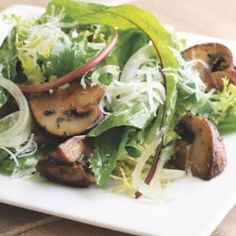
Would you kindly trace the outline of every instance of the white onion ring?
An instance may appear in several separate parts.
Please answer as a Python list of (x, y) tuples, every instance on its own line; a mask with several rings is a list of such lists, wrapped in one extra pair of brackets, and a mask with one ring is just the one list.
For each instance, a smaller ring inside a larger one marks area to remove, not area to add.
[(17, 85), (11, 81), (6, 79), (1, 76), (0, 77), (0, 87), (1, 87), (7, 90), (13, 97), (16, 101), (18, 105), (19, 109), (19, 113), (18, 118), (15, 123), (12, 127), (0, 133), (0, 147), (12, 147), (19, 146), (28, 140), (29, 136), (31, 133), (31, 119), (29, 107), (27, 101), (25, 97)]

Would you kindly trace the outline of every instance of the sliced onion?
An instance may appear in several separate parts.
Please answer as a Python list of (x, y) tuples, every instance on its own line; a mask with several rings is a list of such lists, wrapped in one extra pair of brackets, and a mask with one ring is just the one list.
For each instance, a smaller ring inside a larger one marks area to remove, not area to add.
[(56, 88), (72, 81), (83, 75), (89, 71), (94, 68), (106, 58), (110, 53), (116, 44), (116, 43), (118, 39), (118, 33), (116, 29), (114, 29), (114, 33), (113, 36), (111, 40), (105, 49), (100, 52), (97, 56), (82, 66), (61, 77), (54, 81), (35, 86), (20, 84), (18, 84), (19, 88), (25, 93), (36, 93), (45, 92), (51, 89), (55, 89)]
[(139, 157), (138, 161), (132, 174), (132, 185), (135, 189), (139, 190), (140, 186), (145, 183), (144, 182), (141, 176), (142, 176), (142, 171), (146, 163), (150, 157), (151, 156), (154, 154), (155, 154), (155, 149), (157, 145), (155, 142), (152, 142), (152, 143), (145, 147), (144, 151), (142, 153), (141, 157)]
[[(28, 140), (29, 136), (31, 132), (31, 120), (29, 108), (27, 101), (23, 94), (16, 84), (9, 80), (5, 79), (1, 76), (0, 77), (0, 87), (2, 87), (8, 91), (13, 97), (16, 101), (18, 105), (19, 109), (19, 113), (15, 113), (14, 117), (15, 116), (19, 116), (17, 117), (15, 122), (14, 125), (5, 130), (0, 133), (0, 147), (12, 147), (19, 146)], [(4, 124), (4, 119), (7, 121), (7, 116), (1, 120)]]

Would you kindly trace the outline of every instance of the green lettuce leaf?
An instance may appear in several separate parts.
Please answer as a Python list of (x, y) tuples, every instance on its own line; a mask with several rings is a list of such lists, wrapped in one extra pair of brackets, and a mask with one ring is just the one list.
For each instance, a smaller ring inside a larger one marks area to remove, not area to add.
[(71, 40), (70, 45), (69, 47), (65, 47), (65, 44), (62, 37), (61, 41), (56, 42), (53, 48), (51, 53), (48, 58), (40, 57), (39, 62), (40, 63), (43, 70), (44, 75), (50, 80), (50, 78), (54, 79), (62, 76), (72, 71), (76, 68), (83, 65), (84, 64), (91, 58), (92, 58), (96, 55), (98, 51), (88, 47), (87, 43), (87, 39), (88, 38), (83, 35), (82, 35), (77, 38)]
[(154, 117), (154, 113), (150, 114), (150, 111), (147, 109), (148, 105), (147, 97), (143, 96), (133, 102), (129, 105), (127, 104), (122, 107), (120, 107), (118, 112), (111, 113), (111, 115), (109, 115), (107, 119), (106, 119), (90, 131), (88, 135), (92, 137), (93, 136), (97, 136), (110, 129), (116, 127), (124, 126), (128, 126), (135, 127), (141, 129), (146, 127)]
[(73, 21), (77, 21), (82, 24), (103, 24), (107, 25), (121, 29), (134, 28), (138, 28), (142, 30), (153, 42), (155, 47), (159, 52), (163, 62), (163, 67), (176, 67), (178, 64), (169, 47), (177, 48), (178, 46), (172, 39), (171, 35), (165, 29), (157, 20), (154, 14), (150, 12), (138, 7), (133, 5), (125, 4), (114, 7), (110, 7), (97, 4), (86, 3), (77, 1), (59, 0), (52, 0), (47, 9), (47, 13), (55, 14), (55, 8), (51, 6), (53, 5), (56, 7), (56, 11), (59, 13), (63, 8), (65, 11), (65, 18), (70, 19)]
[[(10, 80), (14, 80), (16, 75), (16, 69), (17, 59), (16, 55), (17, 55), (15, 43), (15, 30), (12, 30), (11, 34), (5, 39), (1, 47), (0, 48), (0, 72), (5, 78)], [(8, 95), (3, 88), (0, 88), (0, 107), (1, 107), (5, 104), (8, 99)]]
[(139, 49), (148, 43), (148, 39), (144, 33), (140, 30), (139, 29), (131, 28), (132, 29), (123, 30), (119, 30), (119, 39), (115, 47), (112, 52), (98, 67), (102, 67), (106, 65), (118, 65), (122, 71), (125, 64), (129, 58), (131, 56)]
[(18, 167), (12, 158), (11, 160), (9, 157), (9, 154), (2, 150), (0, 150), (0, 172), (8, 175), (13, 174), (15, 174), (19, 176), (23, 176), (33, 174), (31, 173), (35, 172), (35, 168), (38, 161), (38, 160), (42, 158), (44, 154), (43, 153), (38, 151), (34, 155), (22, 157), (18, 159), (19, 165)]
[(127, 141), (128, 141), (128, 136), (130, 132), (129, 128), (123, 128), (125, 127), (121, 128), (116, 128), (109, 130), (96, 138), (95, 141), (95, 145), (94, 143), (95, 148), (91, 159), (92, 165), (92, 169), (96, 179), (98, 185), (103, 186), (105, 185), (110, 176), (110, 175), (116, 164), (116, 162), (122, 155), (126, 154), (126, 149), (125, 149)]
[[(65, 13), (65, 19), (69, 21), (77, 21), (82, 24), (104, 24), (124, 30), (133, 28), (142, 30), (147, 37), (152, 41), (157, 53), (163, 68), (177, 68), (179, 65), (170, 48), (178, 48), (178, 45), (173, 41), (171, 36), (157, 20), (155, 16), (150, 12), (135, 6), (126, 4), (115, 7), (110, 7), (94, 4), (80, 2), (76, 1), (60, 0), (52, 0), (47, 9), (47, 14), (54, 13), (54, 9), (58, 14), (63, 8)], [(123, 133), (123, 128), (112, 128), (96, 138), (97, 139), (95, 151), (92, 160), (93, 171), (99, 184), (104, 185), (115, 165), (116, 160), (124, 153), (125, 142), (128, 140), (128, 136)], [(160, 124), (166, 128), (166, 130), (172, 130), (169, 126), (173, 123), (174, 115), (174, 109), (176, 98), (176, 82), (172, 77), (166, 76), (165, 79), (166, 95), (166, 99), (164, 107), (158, 114), (157, 118), (158, 122), (156, 123)], [(115, 119), (109, 122), (111, 123), (116, 122), (111, 127), (122, 125), (126, 122), (126, 125), (133, 125), (132, 120), (124, 117)], [(156, 130), (150, 130), (151, 134), (156, 132)], [(109, 160), (107, 168), (106, 166), (107, 160)], [(97, 134), (102, 132), (100, 129)], [(151, 137), (156, 135), (147, 135)], [(156, 127), (155, 128), (160, 129), (160, 127)], [(124, 121), (123, 119), (129, 119)]]
[(16, 47), (15, 42), (15, 36), (16, 38), (15, 30), (12, 30), (12, 31), (9, 36), (5, 39), (1, 47), (0, 48), (0, 64), (2, 67), (2, 71), (1, 71), (3, 75), (6, 79), (14, 80), (16, 75), (16, 71), (17, 55)]
[[(170, 48), (178, 48), (177, 44), (173, 41), (171, 35), (165, 29), (157, 20), (155, 16), (150, 12), (136, 6), (127, 4), (122, 5), (114, 7), (109, 7), (96, 4), (85, 3), (76, 1), (58, 0), (52, 0), (47, 9), (47, 13), (52, 12), (53, 4), (56, 8), (57, 12), (60, 12), (63, 7), (65, 11), (66, 18), (71, 20), (80, 22), (81, 24), (85, 24), (92, 23), (109, 25), (113, 27), (118, 27), (121, 29), (134, 28), (138, 28), (142, 30), (146, 35), (153, 43), (158, 53), (164, 68), (166, 67), (170, 67), (174, 68), (178, 67), (178, 63)], [(165, 116), (168, 112), (168, 118), (165, 122), (167, 126), (172, 122), (173, 116), (169, 111), (173, 111), (174, 104), (175, 91), (176, 82), (168, 76), (166, 78), (166, 85), (167, 95), (166, 104), (163, 116)]]
[(224, 135), (236, 132), (236, 114), (233, 114), (227, 117), (217, 125), (218, 127), (218, 129), (221, 135)]

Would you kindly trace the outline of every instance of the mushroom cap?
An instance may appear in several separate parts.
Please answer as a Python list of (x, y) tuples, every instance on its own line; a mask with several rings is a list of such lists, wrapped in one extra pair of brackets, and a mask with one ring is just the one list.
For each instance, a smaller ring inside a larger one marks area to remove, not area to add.
[(221, 44), (217, 43), (208, 43), (196, 45), (187, 49), (182, 52), (182, 54), (186, 60), (196, 60), (196, 64), (195, 67), (199, 73), (201, 78), (207, 85), (207, 91), (213, 88), (217, 90), (222, 90), (223, 86), (222, 78), (227, 77), (231, 83), (235, 84), (235, 72), (233, 64), (233, 57), (232, 53), (229, 48)]
[(233, 57), (232, 53), (229, 48), (224, 45), (217, 43), (207, 43), (205, 44), (199, 44), (189, 48), (183, 51), (182, 53), (185, 59), (190, 60), (198, 60), (203, 62), (201, 63), (197, 63), (197, 67), (196, 65), (197, 70), (201, 73), (201, 71), (206, 69), (211, 72), (220, 71), (222, 71), (232, 66), (233, 64)]
[(223, 79), (227, 79), (230, 83), (236, 85), (236, 71), (234, 70), (227, 70), (223, 71), (218, 71), (207, 74), (206, 75), (206, 79), (208, 82), (208, 89), (213, 89), (213, 88), (217, 90), (222, 91), (223, 89)]
[(98, 104), (104, 94), (104, 90), (98, 86), (89, 86), (85, 89), (78, 83), (74, 83), (67, 88), (58, 90), (51, 94), (42, 94), (39, 96), (33, 98), (29, 101), (31, 110), (34, 117), (38, 124), (42, 127), (48, 132), (54, 135), (59, 136), (64, 136), (66, 137), (81, 134), (93, 127), (99, 121), (102, 114)]
[(175, 143), (174, 151), (174, 155), (171, 158), (168, 163), (171, 167), (182, 170), (186, 170), (187, 166), (186, 167), (187, 161), (188, 149), (188, 145), (189, 145), (185, 140), (181, 139), (177, 139)]
[(41, 175), (54, 182), (71, 186), (78, 187), (86, 187), (92, 183), (94, 182), (94, 178), (90, 171), (89, 171), (79, 163), (74, 163), (71, 165), (66, 165), (63, 163), (56, 161), (51, 158), (47, 157), (38, 161), (36, 168), (37, 170), (40, 174)]
[(205, 118), (193, 114), (187, 113), (179, 120), (176, 126), (175, 130), (190, 146), (187, 158), (187, 164), (191, 169), (193, 175), (202, 179), (208, 180), (216, 176), (221, 173), (224, 169), (226, 165), (226, 154), (225, 150), (224, 145), (218, 131), (212, 123)]

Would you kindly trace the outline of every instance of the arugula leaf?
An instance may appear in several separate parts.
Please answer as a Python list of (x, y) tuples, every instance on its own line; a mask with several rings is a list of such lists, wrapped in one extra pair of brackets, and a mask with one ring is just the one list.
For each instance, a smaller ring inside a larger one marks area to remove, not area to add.
[(147, 109), (148, 105), (147, 97), (143, 96), (138, 99), (130, 104), (126, 104), (119, 108), (117, 112), (111, 113), (111, 115), (109, 115), (107, 119), (102, 122), (97, 126), (90, 131), (88, 135), (92, 137), (93, 136), (97, 136), (110, 129), (114, 127), (127, 126), (135, 127), (141, 129), (146, 127), (154, 117), (154, 113), (150, 114), (150, 111)]
[(92, 165), (92, 169), (96, 179), (98, 185), (103, 186), (105, 185), (110, 176), (110, 175), (116, 164), (116, 162), (122, 155), (126, 154), (126, 150), (125, 148), (128, 138), (129, 132), (130, 134), (130, 130), (131, 129), (122, 127), (123, 128), (116, 128), (109, 130), (96, 138), (95, 141), (95, 147), (92, 158), (91, 159)]

